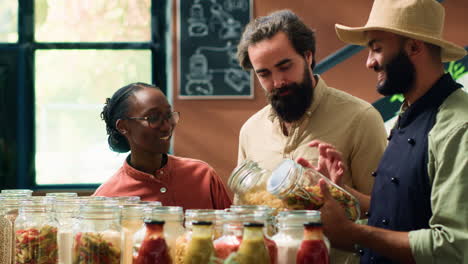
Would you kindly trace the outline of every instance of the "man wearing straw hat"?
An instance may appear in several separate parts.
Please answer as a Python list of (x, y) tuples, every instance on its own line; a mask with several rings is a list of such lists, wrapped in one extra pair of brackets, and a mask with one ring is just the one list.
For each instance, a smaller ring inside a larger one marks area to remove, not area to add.
[[(369, 212), (368, 226), (350, 222), (345, 217), (343, 211), (332, 198), (323, 181), (321, 186), (324, 197), (324, 205), (321, 210), (325, 233), (334, 246), (348, 249), (357, 248), (361, 255), (361, 263), (468, 263), (468, 96), (449, 74), (444, 74), (443, 62), (460, 59), (467, 54), (464, 49), (442, 39), (442, 32), (444, 21), (444, 9), (436, 0), (375, 0), (367, 24), (357, 28), (335, 25), (338, 38), (348, 43), (368, 46), (368, 56), (366, 66), (377, 73), (377, 90), (384, 95), (403, 94), (405, 98), (398, 120), (389, 137), (388, 146), (375, 173), (375, 182), (371, 197), (363, 195), (349, 187), (342, 185), (360, 199), (363, 210)], [(309, 145), (320, 149), (319, 169), (328, 173), (335, 182), (340, 183), (340, 171), (344, 166), (330, 166), (339, 164), (340, 154), (332, 145), (315, 141)], [(309, 166), (303, 160), (302, 165)]]

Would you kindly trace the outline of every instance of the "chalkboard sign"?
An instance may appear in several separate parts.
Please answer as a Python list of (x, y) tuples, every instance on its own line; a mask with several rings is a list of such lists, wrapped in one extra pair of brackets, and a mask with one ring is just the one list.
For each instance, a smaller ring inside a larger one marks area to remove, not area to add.
[(252, 0), (178, 0), (179, 20), (179, 99), (195, 99), (226, 98), (230, 99), (243, 98), (253, 98), (253, 89), (251, 73), (242, 69), (239, 65), (236, 55), (238, 42), (245, 26), (251, 19), (252, 5)]

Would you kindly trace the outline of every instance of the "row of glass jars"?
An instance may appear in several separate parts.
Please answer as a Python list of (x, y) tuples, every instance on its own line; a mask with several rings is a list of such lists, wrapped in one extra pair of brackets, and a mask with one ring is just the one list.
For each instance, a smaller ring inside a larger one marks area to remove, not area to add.
[(235, 206), (226, 210), (185, 210), (185, 229), (183, 224), (184, 214), (181, 207), (161, 207), (159, 203), (138, 202), (139, 198), (131, 197), (108, 198), (102, 197), (72, 198), (76, 195), (58, 194), (49, 194), (45, 197), (28, 197), (24, 194), (0, 194), (1, 205), (0, 218), (5, 222), (0, 227), (4, 247), (0, 248), (1, 263), (133, 263), (136, 259), (147, 230), (142, 219), (165, 221), (164, 233), (171, 258), (177, 263), (182, 263), (192, 236), (192, 221), (207, 221), (213, 223), (213, 240), (217, 256), (222, 259), (227, 259), (230, 254), (236, 252), (242, 240), (243, 223), (260, 223), (264, 225), (265, 240), (270, 256), (271, 263), (292, 263), (303, 237), (303, 222), (320, 222), (319, 211), (290, 211), (282, 212), (276, 217), (278, 224), (274, 222), (273, 210), (265, 206)]

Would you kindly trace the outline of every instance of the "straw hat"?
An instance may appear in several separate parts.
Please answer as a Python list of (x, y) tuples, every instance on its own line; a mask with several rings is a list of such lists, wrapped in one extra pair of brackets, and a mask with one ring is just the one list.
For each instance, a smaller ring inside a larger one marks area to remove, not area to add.
[(442, 39), (442, 33), (444, 24), (445, 12), (443, 6), (435, 0), (375, 0), (367, 22), (364, 27), (349, 27), (337, 24), (335, 26), (336, 32), (339, 38), (343, 41), (351, 44), (362, 45), (367, 45), (367, 40), (365, 36), (365, 31), (376, 30), (380, 30), (394, 33), (400, 35), (419, 40), (441, 47), (442, 62), (457, 60), (462, 58), (466, 55), (466, 51), (461, 47), (455, 44)]

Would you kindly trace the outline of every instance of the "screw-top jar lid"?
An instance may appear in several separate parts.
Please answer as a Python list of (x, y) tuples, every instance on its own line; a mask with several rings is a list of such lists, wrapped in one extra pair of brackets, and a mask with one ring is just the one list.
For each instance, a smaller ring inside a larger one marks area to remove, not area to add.
[(274, 195), (279, 195), (283, 194), (289, 190), (296, 184), (298, 178), (303, 172), (303, 168), (297, 163), (290, 159), (284, 159), (281, 163), (272, 173), (267, 185), (267, 191)]

